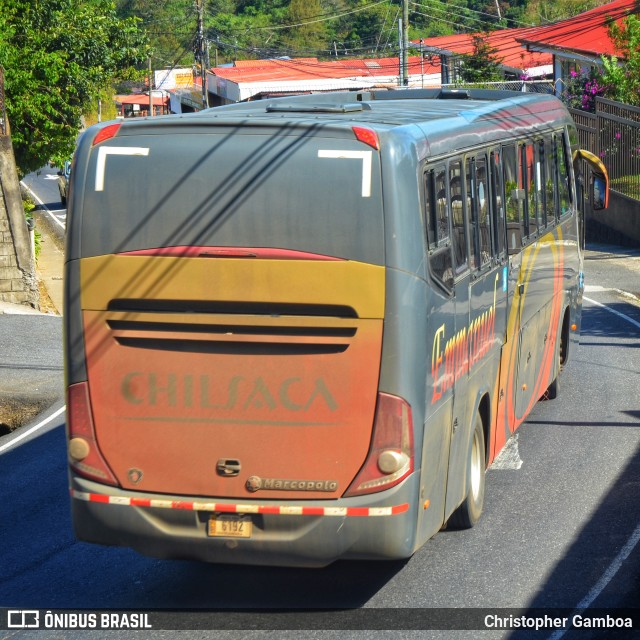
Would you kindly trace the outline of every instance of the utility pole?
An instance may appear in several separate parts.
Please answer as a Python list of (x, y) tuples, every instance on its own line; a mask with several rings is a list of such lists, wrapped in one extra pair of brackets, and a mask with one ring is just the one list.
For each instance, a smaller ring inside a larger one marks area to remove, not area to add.
[(403, 45), (403, 33), (402, 20), (398, 20), (398, 25), (399, 51), (399, 71), (398, 82), (399, 86), (403, 86), (404, 82), (404, 67), (403, 56), (404, 52)]
[(408, 14), (408, 0), (403, 0), (402, 25), (402, 53), (403, 51), (402, 60), (402, 86), (408, 86), (408, 53), (409, 49), (408, 38), (409, 21)]
[(208, 57), (207, 46), (208, 44), (204, 36), (204, 0), (196, 0), (197, 4), (198, 18), (198, 29), (197, 56), (198, 56), (201, 68), (202, 94), (202, 103), (203, 109), (208, 108), (208, 98), (206, 82), (207, 82), (207, 75)]
[(149, 115), (151, 118), (154, 114), (153, 109), (153, 100), (152, 77), (152, 71), (151, 58), (149, 55), (148, 60), (148, 75), (149, 97)]

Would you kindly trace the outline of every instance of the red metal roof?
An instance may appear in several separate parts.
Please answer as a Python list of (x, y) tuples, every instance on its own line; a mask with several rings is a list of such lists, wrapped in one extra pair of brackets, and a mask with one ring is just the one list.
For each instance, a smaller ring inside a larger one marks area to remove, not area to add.
[(519, 38), (519, 42), (526, 45), (554, 49), (570, 50), (575, 52), (598, 56), (602, 54), (621, 57), (622, 53), (615, 48), (608, 34), (608, 25), (613, 21), (619, 21), (632, 14), (640, 13), (640, 0), (614, 0), (614, 1), (565, 20), (550, 25), (530, 29)]
[[(149, 106), (149, 96), (141, 94), (132, 94), (130, 95), (126, 95), (116, 96), (116, 104), (138, 104), (144, 106)], [(155, 106), (161, 106), (166, 105), (170, 102), (168, 97), (163, 98), (158, 96), (152, 96), (152, 104)]]
[[(234, 67), (218, 67), (211, 69), (212, 73), (218, 77), (238, 83), (246, 83), (285, 80), (333, 79), (370, 76), (372, 77), (398, 75), (399, 62), (397, 58), (363, 59), (344, 59), (337, 61), (322, 62), (314, 58), (283, 60), (238, 61)], [(425, 61), (421, 68), (420, 56), (410, 56), (408, 62), (408, 71), (410, 75), (421, 74), (423, 69), (425, 74), (439, 74), (439, 66)]]
[[(500, 60), (502, 65), (516, 69), (524, 70), (551, 65), (553, 60), (551, 54), (526, 51), (517, 39), (521, 38), (531, 30), (530, 28), (518, 28), (516, 29), (506, 29), (493, 31), (488, 34), (460, 34), (448, 36), (442, 36), (423, 39), (423, 45), (427, 48), (459, 55), (473, 54), (473, 35), (481, 35), (492, 48), (496, 49), (496, 57)], [(413, 40), (414, 44), (419, 46), (420, 42)]]

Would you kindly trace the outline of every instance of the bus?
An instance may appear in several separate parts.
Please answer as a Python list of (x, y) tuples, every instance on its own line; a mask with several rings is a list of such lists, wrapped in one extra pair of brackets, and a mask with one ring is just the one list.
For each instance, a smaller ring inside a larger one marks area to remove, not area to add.
[(341, 559), (407, 559), (442, 527), (469, 528), (477, 522), (484, 506), (485, 471), (542, 396), (556, 397), (560, 372), (571, 354), (579, 332), (583, 283), (581, 184), (574, 167), (590, 161), (599, 193), (609, 194), (606, 173), (598, 159), (578, 149), (576, 129), (565, 107), (554, 96), (496, 91), (426, 89), (313, 94), (219, 107), (191, 114), (101, 123), (85, 131), (74, 154), (67, 223), (64, 320), (68, 458), (73, 527), (78, 540), (129, 547), (151, 556), (223, 563), (315, 567)]

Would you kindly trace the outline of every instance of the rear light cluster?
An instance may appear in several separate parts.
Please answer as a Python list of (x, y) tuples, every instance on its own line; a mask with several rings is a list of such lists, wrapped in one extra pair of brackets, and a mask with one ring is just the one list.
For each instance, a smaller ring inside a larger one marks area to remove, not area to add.
[(99, 450), (95, 434), (87, 382), (76, 384), (68, 387), (67, 415), (69, 438), (68, 448), (70, 465), (82, 476), (106, 484), (117, 485), (118, 483)]
[(362, 127), (354, 126), (352, 129), (354, 133), (357, 140), (366, 144), (376, 150), (380, 150), (380, 142), (377, 133), (373, 130)]
[(411, 407), (403, 398), (379, 392), (376, 410), (371, 446), (364, 465), (347, 491), (345, 497), (367, 494), (388, 489), (398, 484), (414, 471), (414, 451)]
[(95, 145), (100, 143), (115, 136), (117, 133), (122, 123), (114, 123), (106, 126), (99, 131), (98, 132), (95, 137), (92, 144)]

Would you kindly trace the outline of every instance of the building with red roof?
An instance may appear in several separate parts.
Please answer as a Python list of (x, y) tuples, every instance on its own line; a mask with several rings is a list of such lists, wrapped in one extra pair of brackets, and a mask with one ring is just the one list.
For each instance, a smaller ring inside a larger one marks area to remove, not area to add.
[(449, 67), (443, 70), (443, 82), (455, 80), (455, 72), (456, 62), (461, 56), (473, 53), (473, 39), (475, 35), (481, 35), (488, 45), (495, 50), (495, 55), (506, 78), (520, 79), (524, 77), (531, 78), (540, 78), (552, 75), (552, 55), (546, 52), (528, 51), (520, 44), (519, 39), (531, 29), (525, 28), (494, 30), (486, 34), (471, 34), (467, 33), (429, 38), (413, 42), (414, 46), (421, 47), (423, 51), (440, 56)]
[(554, 79), (557, 83), (556, 91), (561, 91), (562, 84), (558, 80), (564, 82), (572, 72), (590, 68), (601, 64), (600, 55), (623, 57), (623, 53), (616, 49), (608, 34), (608, 27), (614, 21), (619, 23), (630, 15), (640, 13), (640, 0), (616, 0), (568, 19), (541, 27), (529, 29), (517, 39), (529, 51), (553, 55)]
[[(399, 71), (399, 58), (355, 59), (344, 59), (336, 61), (319, 61), (316, 57), (295, 59), (281, 59), (238, 61), (231, 67), (218, 67), (211, 69), (207, 76), (207, 86), (211, 106), (284, 95), (300, 93), (359, 90), (383, 86), (398, 87)], [(408, 61), (409, 86), (440, 86), (440, 65), (412, 55)]]
[[(150, 107), (149, 93), (140, 94), (120, 95), (115, 98), (118, 115), (122, 117), (130, 117), (145, 116), (149, 115)], [(162, 115), (170, 113), (168, 93), (154, 91), (152, 94), (153, 115)]]

